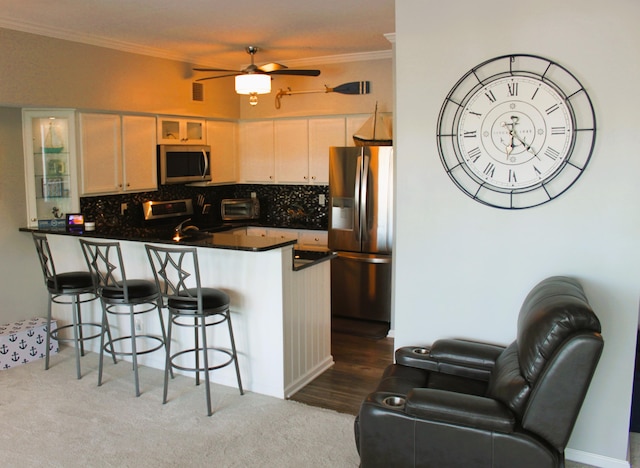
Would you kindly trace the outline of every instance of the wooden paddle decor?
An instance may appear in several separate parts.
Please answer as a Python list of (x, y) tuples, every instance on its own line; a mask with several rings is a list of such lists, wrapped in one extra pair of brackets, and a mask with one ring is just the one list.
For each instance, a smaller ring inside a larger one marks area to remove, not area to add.
[(328, 93), (333, 92), (343, 94), (359, 95), (364, 94), (370, 94), (370, 81), (357, 81), (353, 82), (344, 83), (335, 87), (329, 87), (325, 85), (325, 89), (319, 90), (293, 91), (289, 88), (286, 90), (280, 89), (277, 94), (275, 100), (275, 105), (276, 109), (280, 109), (281, 105), (281, 97), (287, 95), (318, 93)]

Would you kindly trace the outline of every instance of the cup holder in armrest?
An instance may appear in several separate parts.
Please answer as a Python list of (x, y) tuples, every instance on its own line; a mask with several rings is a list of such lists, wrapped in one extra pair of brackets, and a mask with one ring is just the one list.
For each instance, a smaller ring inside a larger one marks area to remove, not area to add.
[(388, 396), (383, 399), (382, 402), (383, 405), (390, 408), (400, 409), (404, 407), (406, 401), (404, 397), (399, 396), (395, 396), (391, 395), (393, 396)]
[(429, 348), (419, 347), (417, 348), (415, 348), (411, 351), (415, 354), (422, 355), (427, 355), (430, 353), (430, 349)]

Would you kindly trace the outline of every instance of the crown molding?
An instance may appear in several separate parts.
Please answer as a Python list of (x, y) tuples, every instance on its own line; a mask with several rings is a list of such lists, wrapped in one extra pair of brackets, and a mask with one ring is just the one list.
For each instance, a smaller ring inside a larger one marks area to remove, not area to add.
[[(17, 21), (0, 17), (0, 28), (13, 30), (80, 43), (113, 49), (125, 52), (184, 62), (193, 63), (193, 57), (158, 48), (143, 46), (138, 44), (86, 34), (81, 34), (52, 26), (44, 26), (22, 21)], [(282, 62), (288, 66), (304, 67), (325, 64), (353, 62), (371, 60), (387, 59), (392, 57), (392, 50), (378, 51), (298, 59)]]

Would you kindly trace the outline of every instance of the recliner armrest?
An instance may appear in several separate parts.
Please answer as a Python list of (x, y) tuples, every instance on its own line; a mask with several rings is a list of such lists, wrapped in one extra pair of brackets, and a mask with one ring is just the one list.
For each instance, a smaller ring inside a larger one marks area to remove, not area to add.
[(427, 388), (416, 388), (409, 392), (405, 404), (405, 414), (421, 419), (456, 425), (466, 426), (484, 430), (506, 433), (513, 433), (516, 422), (514, 414), (503, 404), (493, 399), (477, 396)]
[(456, 339), (443, 339), (435, 342), (431, 348), (413, 347), (401, 347), (395, 353), (396, 363), (407, 366), (483, 380), (487, 381), (499, 355), (504, 351), (505, 347), (482, 343)]

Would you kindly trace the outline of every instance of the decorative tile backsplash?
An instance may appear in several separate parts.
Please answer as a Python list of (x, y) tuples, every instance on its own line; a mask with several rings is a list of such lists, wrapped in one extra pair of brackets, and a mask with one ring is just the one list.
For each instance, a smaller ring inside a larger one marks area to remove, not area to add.
[[(205, 225), (221, 224), (220, 201), (225, 198), (249, 198), (254, 191), (261, 205), (261, 223), (268, 226), (326, 230), (328, 225), (328, 205), (322, 206), (318, 203), (321, 194), (328, 202), (328, 186), (238, 184), (236, 185), (201, 187), (192, 187), (184, 185), (173, 185), (161, 186), (158, 191), (106, 196), (84, 197), (80, 199), (81, 210), (87, 220), (96, 222), (97, 228), (123, 226), (142, 227), (144, 223), (142, 204), (148, 200), (168, 200), (190, 198), (194, 201), (194, 223)], [(204, 202), (212, 205), (210, 213), (203, 216), (197, 204), (198, 195), (204, 195)]]

